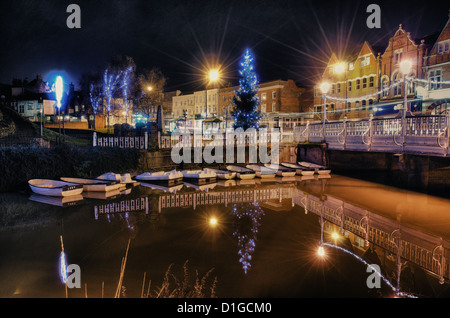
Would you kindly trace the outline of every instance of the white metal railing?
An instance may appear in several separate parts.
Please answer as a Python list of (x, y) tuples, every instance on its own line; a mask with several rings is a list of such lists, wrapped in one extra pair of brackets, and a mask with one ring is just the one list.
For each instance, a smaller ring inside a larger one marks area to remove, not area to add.
[(93, 147), (106, 147), (125, 148), (148, 149), (148, 136), (146, 132), (144, 136), (128, 137), (99, 137), (95, 131), (93, 134)]
[(396, 152), (400, 146), (404, 152), (409, 147), (410, 151), (414, 152), (425, 153), (430, 152), (434, 153), (438, 152), (446, 156), (450, 146), (450, 114), (446, 115), (420, 116), (407, 116), (404, 121), (401, 117), (389, 118), (373, 118), (371, 115), (368, 119), (354, 120), (345, 120), (337, 122), (317, 123), (296, 126), (293, 130), (294, 133), (293, 140), (297, 142), (324, 142), (328, 143), (330, 148), (344, 148), (350, 150), (362, 150), (363, 145), (370, 148), (365, 150), (377, 150), (377, 141), (379, 147), (386, 149), (392, 147)]

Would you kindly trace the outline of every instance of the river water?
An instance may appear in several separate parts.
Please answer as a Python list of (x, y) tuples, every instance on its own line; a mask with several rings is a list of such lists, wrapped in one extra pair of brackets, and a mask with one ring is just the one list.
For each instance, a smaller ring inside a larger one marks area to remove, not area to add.
[[(0, 229), (0, 297), (62, 298), (66, 297), (147, 297), (166, 296), (185, 281), (192, 285), (199, 279), (203, 296), (256, 298), (260, 297), (283, 298), (329, 297), (449, 297), (449, 266), (450, 200), (338, 175), (325, 177), (297, 177), (266, 182), (260, 180), (219, 182), (208, 186), (185, 184), (169, 189), (140, 185), (109, 198), (86, 196), (70, 203), (34, 195), (28, 191), (1, 194)], [(63, 246), (67, 264), (78, 264), (80, 271), (80, 288), (68, 288), (61, 282), (59, 260)], [(166, 276), (169, 288), (161, 291)], [(121, 271), (123, 277), (119, 288)]]

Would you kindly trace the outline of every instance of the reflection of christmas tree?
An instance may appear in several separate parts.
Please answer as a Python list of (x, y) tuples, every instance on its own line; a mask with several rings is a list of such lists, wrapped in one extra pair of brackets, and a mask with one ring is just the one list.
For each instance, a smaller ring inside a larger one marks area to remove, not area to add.
[(260, 226), (260, 221), (264, 213), (258, 202), (248, 204), (234, 205), (232, 213), (236, 218), (234, 223), (236, 229), (232, 236), (237, 237), (239, 249), (238, 254), (240, 257), (239, 262), (242, 264), (245, 274), (251, 266), (252, 255), (255, 249), (256, 235), (258, 231), (258, 227)]
[(260, 101), (257, 96), (258, 88), (258, 82), (253, 63), (254, 58), (249, 49), (247, 49), (240, 64), (241, 67), (239, 72), (241, 76), (239, 83), (239, 89), (234, 91), (236, 94), (233, 100), (234, 106), (232, 113), (232, 115), (235, 121), (234, 128), (241, 128), (245, 130), (249, 128), (259, 129), (259, 121), (263, 116), (258, 109)]

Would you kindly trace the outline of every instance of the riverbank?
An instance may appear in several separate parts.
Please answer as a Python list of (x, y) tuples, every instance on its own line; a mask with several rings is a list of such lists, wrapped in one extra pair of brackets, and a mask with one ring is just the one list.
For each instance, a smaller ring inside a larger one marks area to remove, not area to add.
[(104, 173), (112, 171), (119, 173), (134, 171), (140, 169), (143, 163), (141, 157), (140, 151), (135, 149), (105, 148), (86, 148), (63, 144), (51, 148), (47, 148), (32, 146), (0, 148), (0, 192), (14, 191), (26, 188), (28, 180), (36, 178), (49, 179), (58, 179), (63, 176), (84, 177), (95, 177)]

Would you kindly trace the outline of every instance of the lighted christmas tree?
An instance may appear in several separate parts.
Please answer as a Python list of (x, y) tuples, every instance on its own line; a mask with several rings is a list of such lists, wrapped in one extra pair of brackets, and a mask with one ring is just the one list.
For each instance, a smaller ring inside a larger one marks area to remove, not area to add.
[(233, 111), (231, 113), (235, 121), (233, 125), (235, 129), (240, 128), (246, 129), (251, 128), (259, 129), (259, 121), (263, 116), (258, 108), (260, 101), (257, 95), (258, 89), (259, 88), (257, 76), (254, 67), (254, 58), (250, 50), (248, 48), (244, 54), (243, 58), (240, 63), (240, 68), (239, 72), (241, 76), (239, 88), (235, 90), (235, 95), (233, 99), (234, 107)]

